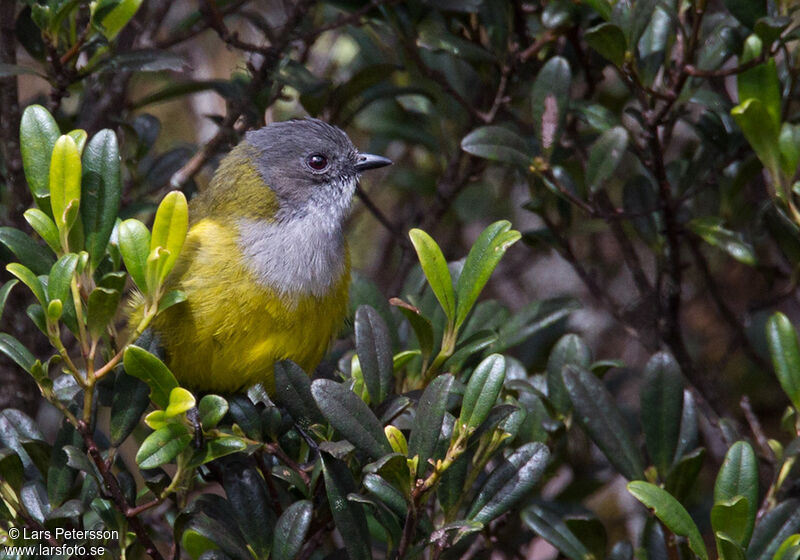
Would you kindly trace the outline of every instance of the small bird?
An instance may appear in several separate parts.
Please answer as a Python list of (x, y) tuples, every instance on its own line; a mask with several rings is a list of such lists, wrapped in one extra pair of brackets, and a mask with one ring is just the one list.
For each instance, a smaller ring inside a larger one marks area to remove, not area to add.
[(309, 373), (317, 366), (343, 322), (347, 308), (350, 273), (349, 252), (342, 228), (361, 172), (392, 164), (388, 158), (359, 152), (342, 130), (319, 120), (310, 118), (274, 123), (249, 133), (222, 161), (208, 187), (189, 202), (190, 227), (182, 252), (165, 288), (182, 290), (187, 300), (169, 308), (155, 318), (151, 326), (153, 340), (162, 348), (164, 358), (181, 385), (197, 390), (231, 393), (261, 382), (270, 394), (274, 391), (273, 366), (277, 360), (291, 359)]

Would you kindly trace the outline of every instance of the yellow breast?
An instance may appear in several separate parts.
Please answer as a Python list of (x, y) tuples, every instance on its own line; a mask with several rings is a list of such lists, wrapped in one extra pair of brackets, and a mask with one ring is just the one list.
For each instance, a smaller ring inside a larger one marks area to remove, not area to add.
[(182, 385), (202, 391), (233, 392), (259, 382), (263, 383), (270, 393), (274, 389), (273, 364), (281, 359), (291, 359), (310, 372), (319, 362), (342, 323), (346, 312), (349, 282), (349, 262), (346, 246), (343, 251), (344, 266), (338, 278), (324, 296), (282, 293), (261, 283), (243, 261), (236, 227), (206, 218), (192, 225), (179, 261), (171, 277), (169, 288), (182, 290), (187, 296), (186, 301), (170, 308), (156, 318), (152, 326), (160, 338), (170, 368)]

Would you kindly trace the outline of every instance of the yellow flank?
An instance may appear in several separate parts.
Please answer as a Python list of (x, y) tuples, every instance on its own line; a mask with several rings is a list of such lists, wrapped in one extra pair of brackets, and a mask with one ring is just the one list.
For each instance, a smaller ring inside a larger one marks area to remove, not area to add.
[(205, 391), (233, 392), (258, 382), (262, 382), (270, 393), (274, 391), (273, 363), (283, 359), (291, 359), (308, 371), (316, 367), (344, 318), (347, 306), (349, 278), (349, 260), (345, 249), (346, 266), (341, 277), (326, 297), (282, 295), (259, 284), (243, 263), (237, 241), (238, 232), (229, 215), (224, 222), (205, 217), (191, 226), (183, 251), (169, 283), (169, 289), (180, 289), (186, 294), (187, 300), (166, 310), (153, 321), (153, 326), (166, 353), (167, 363), (181, 385)]

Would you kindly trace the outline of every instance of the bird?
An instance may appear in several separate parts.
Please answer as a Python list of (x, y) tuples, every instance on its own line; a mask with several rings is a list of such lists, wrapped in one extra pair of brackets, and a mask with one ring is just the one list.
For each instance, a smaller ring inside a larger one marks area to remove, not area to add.
[(350, 256), (343, 229), (361, 173), (392, 164), (388, 158), (358, 151), (344, 131), (321, 120), (308, 118), (273, 123), (249, 132), (222, 160), (208, 186), (189, 202), (189, 228), (182, 252), (165, 283), (166, 290), (180, 290), (186, 298), (155, 316), (148, 333), (150, 344), (155, 344), (180, 385), (201, 392), (236, 393), (260, 382), (270, 395), (274, 393), (274, 364), (281, 360), (292, 360), (310, 374), (316, 368), (346, 318), (350, 277)]

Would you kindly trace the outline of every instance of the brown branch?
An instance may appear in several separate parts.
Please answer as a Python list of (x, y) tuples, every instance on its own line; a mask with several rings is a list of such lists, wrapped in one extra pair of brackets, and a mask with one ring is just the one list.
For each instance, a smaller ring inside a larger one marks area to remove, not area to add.
[(409, 240), (406, 237), (400, 227), (393, 223), (377, 206), (370, 198), (360, 185), (356, 186), (356, 194), (364, 205), (375, 218), (392, 236), (399, 245), (407, 250), (411, 248)]
[(745, 416), (747, 422), (754, 436), (763, 456), (773, 464), (776, 464), (776, 457), (772, 449), (769, 444), (769, 440), (764, 431), (756, 414), (754, 412), (749, 397), (744, 395), (739, 403)]
[(130, 526), (148, 555), (155, 560), (163, 560), (163, 557), (148, 534), (144, 525), (138, 517), (138, 508), (131, 508), (127, 502), (116, 478), (111, 471), (110, 467), (102, 457), (91, 432), (91, 428), (84, 421), (78, 421), (78, 429), (87, 447), (87, 453), (97, 468), (103, 480), (104, 485), (110, 496), (117, 510), (125, 515)]

